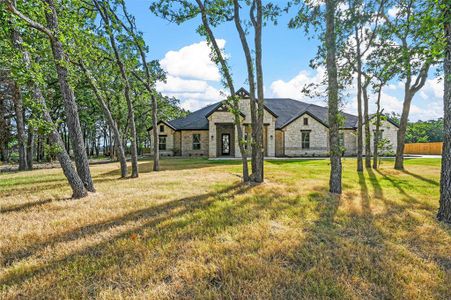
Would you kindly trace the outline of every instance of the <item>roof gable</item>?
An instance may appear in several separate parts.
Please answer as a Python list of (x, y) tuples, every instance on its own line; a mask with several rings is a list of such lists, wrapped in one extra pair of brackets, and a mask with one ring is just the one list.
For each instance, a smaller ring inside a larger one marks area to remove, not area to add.
[[(276, 118), (276, 129), (282, 129), (298, 118), (305, 114), (309, 115), (328, 128), (328, 108), (287, 98), (270, 98), (265, 100), (265, 109)], [(210, 105), (192, 113), (185, 117), (167, 122), (169, 124), (176, 130), (208, 130), (208, 116), (219, 109), (224, 109), (223, 101), (221, 101)], [(341, 113), (345, 117), (343, 128), (350, 129), (356, 128), (357, 124), (357, 117), (353, 115), (345, 113)]]

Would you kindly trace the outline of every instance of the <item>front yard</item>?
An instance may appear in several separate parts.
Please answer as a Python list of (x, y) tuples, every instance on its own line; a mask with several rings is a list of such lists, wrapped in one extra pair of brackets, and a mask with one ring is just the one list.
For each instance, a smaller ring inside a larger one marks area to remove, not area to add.
[(307, 298), (344, 298), (451, 299), (451, 228), (434, 220), (438, 205), (440, 159), (413, 159), (406, 162), (407, 172), (393, 171), (391, 162), (385, 162), (380, 171), (367, 171), (359, 177), (355, 171), (355, 159), (344, 159), (344, 193), (341, 199), (331, 198), (327, 192), (329, 167), (328, 160), (266, 161), (266, 183), (255, 188), (240, 185), (240, 161), (219, 161), (170, 159), (162, 161), (162, 172), (151, 172), (151, 161), (141, 161), (141, 178), (133, 180), (118, 180), (118, 164), (94, 165), (92, 169), (98, 193), (81, 200), (67, 200), (70, 191), (60, 169), (41, 170), (19, 173), (0, 174), (0, 298), (131, 298), (154, 299), (181, 298)]

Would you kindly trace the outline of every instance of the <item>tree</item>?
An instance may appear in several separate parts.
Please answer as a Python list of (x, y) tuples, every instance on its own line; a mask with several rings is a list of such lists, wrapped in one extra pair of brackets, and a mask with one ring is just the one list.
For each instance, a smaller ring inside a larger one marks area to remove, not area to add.
[(16, 6), (10, 1), (6, 1), (7, 7), (9, 11), (21, 19), (31, 27), (43, 33), (48, 37), (51, 46), (60, 89), (63, 100), (73, 149), (74, 149), (75, 161), (77, 168), (77, 172), (83, 183), (88, 191), (95, 192), (95, 190), (90, 171), (87, 155), (85, 149), (82, 132), (80, 124), (78, 110), (73, 90), (69, 83), (69, 72), (66, 66), (69, 62), (62, 43), (60, 39), (59, 23), (57, 9), (54, 0), (44, 0), (47, 6), (44, 10), (47, 27), (38, 22), (31, 19), (16, 8)]
[(440, 2), (444, 18), (444, 30), (446, 42), (444, 65), (444, 140), (441, 171), (440, 200), (439, 210), (437, 216), (438, 220), (451, 223), (451, 7), (447, 1)]
[(120, 164), (121, 173), (121, 177), (124, 178), (127, 176), (127, 166), (125, 153), (120, 133), (116, 123), (108, 106), (104, 95), (98, 86), (95, 79), (82, 60), (80, 60), (78, 64), (84, 73), (88, 80), (100, 105), (108, 124), (112, 131), (117, 150), (119, 160)]
[(392, 7), (395, 14), (389, 15), (386, 11), (384, 14), (384, 26), (382, 26), (382, 36), (385, 43), (380, 46), (385, 48), (385, 56), (389, 58), (387, 67), (392, 67), (397, 66), (397, 71), (398, 78), (404, 80), (404, 93), (403, 108), (398, 131), (395, 168), (400, 170), (404, 169), (404, 147), (409, 114), (412, 100), (416, 93), (425, 85), (429, 70), (432, 66), (443, 53), (436, 42), (441, 34), (440, 27), (437, 16), (438, 11), (435, 5), (429, 0), (395, 0)]
[(131, 89), (130, 82), (127, 70), (118, 48), (111, 16), (111, 8), (109, 3), (105, 1), (92, 0), (103, 21), (103, 25), (110, 42), (110, 45), (113, 50), (116, 64), (119, 69), (124, 87), (123, 91), (128, 107), (128, 120), (131, 133), (131, 154), (132, 168), (131, 177), (136, 179), (139, 175), (138, 165), (137, 138), (134, 109), (131, 94)]
[(150, 95), (152, 111), (152, 129), (154, 143), (153, 146), (153, 171), (159, 171), (159, 157), (158, 134), (157, 130), (158, 118), (158, 104), (156, 95), (155, 84), (157, 80), (165, 80), (165, 73), (161, 70), (158, 61), (147, 62), (146, 45), (141, 33), (137, 32), (137, 29), (134, 18), (128, 13), (124, 0), (119, 0), (120, 6), (121, 5), (123, 14), (128, 23), (128, 26), (120, 19), (114, 11), (111, 11), (114, 18), (132, 38), (134, 45), (138, 51), (141, 61), (141, 66), (144, 76), (140, 76), (137, 72), (132, 72), (135, 76), (144, 86)]
[(337, 1), (335, 0), (326, 0), (326, 12), (325, 14), (326, 28), (324, 44), (326, 51), (326, 62), (328, 82), (328, 110), (329, 132), (330, 155), (331, 169), (329, 186), (330, 184), (330, 192), (334, 194), (342, 194), (342, 176), (341, 149), (339, 141), (339, 133), (340, 119), (341, 117), (339, 113), (339, 90), (336, 57), (336, 38), (335, 17)]
[(201, 14), (202, 27), (197, 31), (205, 35), (213, 51), (214, 60), (218, 65), (223, 76), (225, 83), (231, 94), (228, 99), (229, 107), (235, 118), (235, 125), (237, 129), (240, 149), (243, 165), (243, 178), (247, 179), (247, 161), (239, 111), (239, 100), (236, 96), (231, 73), (222, 53), (216, 42), (213, 32), (211, 28), (225, 21), (234, 20), (246, 59), (250, 89), (250, 101), (252, 132), (252, 175), (248, 178), (257, 184), (264, 181), (263, 119), (264, 113), (264, 101), (262, 55), (262, 49), (261, 40), (264, 14), (268, 18), (273, 18), (278, 9), (270, 3), (265, 6), (258, 0), (248, 2), (242, 1), (241, 4), (250, 5), (250, 25), (254, 30), (254, 41), (255, 63), (246, 36), (246, 31), (242, 28), (240, 16), (240, 5), (238, 1), (229, 2), (225, 1), (177, 1), (159, 0), (150, 5), (153, 12), (172, 22), (180, 24)]
[[(326, 0), (324, 5), (316, 1), (309, 0), (305, 1), (296, 0), (289, 5), (299, 5), (298, 14), (289, 21), (289, 28), (303, 28), (309, 34), (312, 27), (318, 35), (321, 42), (316, 56), (311, 62), (312, 67), (317, 67), (325, 64), (327, 73), (326, 79), (328, 108), (329, 141), (330, 159), (331, 167), (330, 171), (329, 190), (332, 194), (342, 194), (342, 164), (341, 160), (342, 152), (342, 148), (340, 144), (339, 130), (343, 122), (343, 117), (340, 112), (339, 108), (340, 104), (340, 91), (349, 81), (349, 71), (345, 70), (340, 73), (337, 67), (337, 57), (339, 53), (343, 53), (347, 41), (349, 41), (353, 26), (349, 26), (349, 22), (342, 22), (336, 20), (343, 20), (343, 9), (339, 9), (338, 5), (344, 3), (338, 0)], [(312, 85), (316, 90), (319, 85)]]
[[(377, 1), (352, 0), (348, 2), (349, 9), (341, 22), (344, 23), (353, 34), (346, 47), (340, 55), (345, 56), (351, 65), (351, 69), (357, 76), (357, 110), (358, 114), (357, 135), (357, 172), (363, 172), (363, 128), (365, 133), (365, 164), (367, 168), (371, 166), (370, 125), (368, 87), (370, 86), (372, 77), (364, 72), (364, 68), (366, 64), (366, 58), (371, 51), (374, 51), (374, 41), (377, 36), (378, 27), (380, 24), (380, 15), (384, 8), (385, 0)], [(362, 102), (363, 104), (363, 113), (362, 110)]]

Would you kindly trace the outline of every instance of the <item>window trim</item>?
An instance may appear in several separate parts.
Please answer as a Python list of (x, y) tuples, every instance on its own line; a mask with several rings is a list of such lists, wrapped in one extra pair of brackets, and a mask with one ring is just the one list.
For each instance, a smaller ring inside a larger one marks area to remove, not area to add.
[[(201, 134), (192, 134), (192, 150), (201, 150)], [(199, 137), (198, 138), (198, 140), (199, 141), (195, 142), (195, 136)], [(197, 147), (199, 148), (196, 148)]]
[[(158, 147), (160, 151), (166, 151), (167, 149), (167, 136), (163, 135), (161, 135), (159, 136), (158, 145), (160, 147)], [(161, 139), (164, 139), (164, 143), (161, 142)]]
[[(301, 148), (304, 149), (310, 149), (310, 135), (311, 131), (307, 131), (303, 130), (301, 132)], [(306, 133), (307, 140), (304, 140), (304, 136)], [(307, 142), (307, 146), (305, 145)]]

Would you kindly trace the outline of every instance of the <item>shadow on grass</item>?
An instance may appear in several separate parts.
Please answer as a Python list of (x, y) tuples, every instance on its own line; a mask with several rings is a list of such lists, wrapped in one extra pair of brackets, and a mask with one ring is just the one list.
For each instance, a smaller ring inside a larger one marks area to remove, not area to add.
[(372, 168), (368, 168), (366, 169), (369, 176), (369, 180), (374, 190), (374, 196), (381, 199), (384, 197), (383, 192), (383, 190), (379, 182), (379, 180), (376, 176)]
[[(3, 265), (8, 266), (13, 264), (18, 261), (26, 259), (39, 251), (60, 243), (73, 241), (82, 238), (125, 224), (128, 222), (144, 220), (144, 224), (139, 228), (151, 227), (156, 225), (169, 219), (179, 217), (200, 209), (204, 209), (213, 203), (219, 197), (232, 197), (244, 193), (252, 187), (240, 183), (228, 187), (222, 190), (180, 199), (168, 202), (148, 208), (139, 210), (98, 223), (83, 226), (69, 232), (65, 232), (61, 234), (52, 236), (47, 240), (42, 242), (28, 245), (23, 249), (16, 251), (2, 254)], [(39, 273), (39, 270), (31, 270), (33, 271), (22, 273), (17, 279), (17, 276), (10, 276), (0, 280), (0, 284), (8, 285), (15, 281), (20, 281)], [(127, 236), (134, 232), (140, 231), (137, 228), (118, 235), (114, 239), (107, 242), (108, 243)], [(50, 264), (55, 266), (60, 262), (70, 258), (69, 257), (59, 260)], [(89, 252), (89, 248), (84, 251), (70, 256), (78, 255)]]
[(437, 186), (440, 186), (439, 182), (438, 182), (435, 180), (427, 178), (424, 177), (406, 170), (404, 170), (400, 172), (402, 172), (415, 178), (425, 182), (425, 183)]
[(376, 170), (377, 173), (381, 175), (384, 179), (390, 182), (392, 186), (396, 188), (405, 198), (407, 202), (417, 205), (420, 208), (424, 208), (429, 210), (434, 208), (432, 206), (425, 203), (412, 196), (406, 192), (402, 185), (407, 183), (405, 181), (399, 178), (395, 178), (384, 173), (380, 170)]
[[(49, 203), (56, 200), (52, 199), (47, 199), (45, 200), (41, 200), (33, 202), (28, 202), (23, 204), (10, 206), (6, 207), (0, 207), (0, 213), (8, 213), (21, 211), (30, 208), (43, 205)], [(68, 200), (66, 199), (60, 199), (63, 200)]]
[[(221, 165), (240, 165), (242, 161), (230, 160), (223, 160), (225, 161), (217, 160), (211, 161), (205, 158), (170, 158), (166, 159), (160, 159), (160, 171), (194, 170), (197, 169), (213, 167)], [(153, 172), (153, 161), (149, 161), (139, 161), (139, 173), (149, 173)], [(103, 173), (98, 176), (120, 176), (120, 170), (119, 168)], [(131, 165), (127, 169), (128, 174), (132, 173), (131, 172)]]
[[(139, 225), (119, 233), (108, 239), (35, 267), (13, 269), (0, 279), (0, 286), (18, 285), (27, 287), (26, 293), (37, 298), (55, 298), (61, 293), (76, 298), (96, 298), (102, 290), (123, 292), (149, 290), (152, 285), (169, 290), (174, 287), (177, 296), (184, 298), (272, 298), (286, 299), (291, 298), (354, 298), (358, 295), (370, 295), (375, 298), (402, 298), (407, 279), (404, 274), (405, 268), (419, 267), (423, 266), (419, 260), (406, 258), (406, 250), (390, 246), (399, 242), (384, 234), (375, 223), (384, 219), (396, 228), (404, 222), (408, 230), (420, 224), (407, 215), (402, 221), (391, 214), (371, 214), (367, 180), (362, 172), (359, 180), (363, 214), (345, 213), (340, 209), (341, 199), (330, 195), (325, 187), (314, 188), (307, 196), (283, 193), (285, 187), (265, 189), (255, 188), (248, 194), (250, 187), (236, 184), (209, 193), (181, 199), (126, 214), (95, 224), (87, 225), (51, 238), (42, 243), (31, 245), (28, 253), (8, 253), (12, 263), (22, 263), (17, 259), (25, 259), (48, 247), (57, 247), (58, 243), (75, 240), (96, 234), (132, 221), (140, 221)], [(268, 219), (277, 221), (287, 228), (305, 219), (304, 214), (311, 208), (316, 217), (291, 230), (304, 233), (305, 238), (293, 240), (277, 240), (277, 236), (265, 236), (264, 227), (257, 227), (258, 234), (246, 231), (246, 225)], [(230, 227), (236, 227), (226, 234), (233, 241), (235, 232), (245, 237), (237, 240), (240, 244), (235, 251), (216, 241)], [(204, 273), (197, 273), (182, 263), (186, 256), (193, 256), (190, 262), (206, 269)], [(180, 269), (188, 268), (186, 277), (178, 278)], [(138, 273), (145, 267), (155, 269), (154, 273)], [(49, 289), (44, 289), (38, 284), (50, 280)], [(396, 259), (403, 259), (403, 268), (399, 268)], [(293, 244), (292, 251), (284, 251)], [(261, 294), (258, 286), (267, 293)], [(191, 246), (191, 252), (184, 251)], [(110, 272), (117, 273), (115, 277)]]

